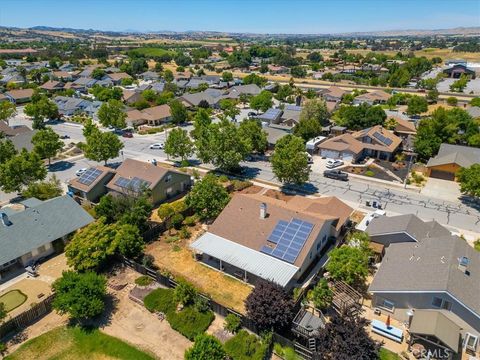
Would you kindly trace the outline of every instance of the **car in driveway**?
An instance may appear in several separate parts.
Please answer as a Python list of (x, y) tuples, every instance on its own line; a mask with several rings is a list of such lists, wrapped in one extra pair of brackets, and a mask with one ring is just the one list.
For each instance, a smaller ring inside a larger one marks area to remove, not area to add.
[(153, 149), (160, 150), (164, 148), (164, 144), (162, 143), (154, 143), (149, 146), (150, 149)]
[(122, 135), (122, 137), (127, 138), (133, 138), (133, 134), (130, 132), (123, 132)]
[(70, 139), (70, 136), (66, 134), (62, 135), (61, 134), (60, 139)]
[(79, 177), (83, 175), (88, 169), (89, 168), (82, 168), (78, 170), (75, 173), (76, 176)]
[(348, 181), (348, 174), (339, 170), (326, 170), (323, 172), (323, 176), (327, 178), (336, 179), (334, 180)]
[(329, 159), (326, 164), (326, 168), (331, 169), (341, 166), (345, 163), (344, 162), (340, 160)]

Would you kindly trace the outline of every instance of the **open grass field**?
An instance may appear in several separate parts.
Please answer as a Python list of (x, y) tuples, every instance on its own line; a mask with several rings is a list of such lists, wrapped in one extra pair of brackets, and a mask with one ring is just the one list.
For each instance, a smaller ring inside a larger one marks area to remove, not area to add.
[(381, 348), (379, 354), (379, 356), (380, 360), (399, 360), (401, 359), (400, 356), (391, 351), (384, 348)]
[(133, 359), (138, 360), (154, 360), (154, 357), (114, 337), (107, 335), (96, 329), (91, 330), (87, 330), (77, 327), (59, 327), (44, 334), (28, 341), (24, 344), (16, 351), (4, 359), (11, 360), (22, 360), (26, 359), (47, 360), (108, 360), (112, 359), (129, 360)]
[(27, 299), (27, 295), (24, 294), (24, 293), (17, 289), (9, 291), (8, 292), (1, 296), (0, 297), (0, 303), (4, 303), (6, 312), (9, 312), (20, 306), (24, 303), (25, 303)]
[(142, 48), (138, 48), (130, 51), (137, 53), (136, 54), (148, 57), (154, 57), (161, 56), (166, 54), (170, 54), (171, 56), (175, 56), (175, 52), (160, 48), (148, 47), (144, 47)]
[[(476, 62), (480, 62), (480, 53), (476, 52), (455, 52), (451, 49), (428, 48), (413, 52), (417, 57), (424, 56), (430, 59), (434, 57), (439, 57), (443, 60), (454, 59), (464, 59), (470, 61)], [(365, 49), (355, 49), (353, 50), (347, 50), (347, 52), (352, 53), (359, 53), (364, 55), (372, 51)], [(395, 51), (379, 51), (379, 53), (383, 53), (387, 55), (394, 56), (397, 52)]]

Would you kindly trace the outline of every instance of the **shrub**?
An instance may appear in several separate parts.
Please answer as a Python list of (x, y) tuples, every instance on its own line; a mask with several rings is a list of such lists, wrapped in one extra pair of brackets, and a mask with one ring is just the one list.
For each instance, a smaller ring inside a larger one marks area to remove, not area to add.
[(172, 227), (178, 230), (179, 229), (181, 228), (184, 218), (182, 214), (176, 213), (170, 219), (170, 227)]
[(241, 319), (237, 315), (230, 313), (232, 314), (227, 315), (225, 319), (224, 329), (230, 332), (231, 333), (237, 333), (241, 326)]
[(180, 303), (184, 305), (193, 304), (197, 295), (197, 291), (194, 287), (194, 286), (189, 283), (185, 281), (179, 281), (179, 282), (177, 286), (174, 291), (174, 299), (176, 303)]
[(171, 205), (173, 209), (175, 214), (182, 213), (188, 209), (188, 207), (183, 199), (181, 199), (171, 203)]
[(198, 170), (194, 169), (192, 172), (192, 175), (196, 181), (197, 180), (200, 178), (200, 174)]
[(189, 161), (184, 159), (184, 160), (181, 161), (180, 164), (181, 167), (186, 167), (190, 166), (190, 165)]
[(180, 231), (179, 235), (182, 239), (186, 239), (190, 238), (191, 234), (187, 227), (183, 226)]
[(234, 360), (263, 360), (266, 356), (268, 349), (268, 344), (264, 344), (256, 335), (250, 334), (245, 330), (241, 330), (232, 338), (227, 341), (224, 346), (226, 352), (228, 356)]
[(451, 106), (456, 106), (458, 102), (458, 99), (455, 97), (448, 97), (446, 100), (447, 104)]
[(183, 224), (191, 227), (195, 225), (198, 219), (197, 218), (195, 215), (193, 215), (185, 218)]
[(375, 174), (373, 171), (369, 170), (368, 170), (363, 174), (366, 176), (373, 177)]
[(235, 191), (240, 191), (253, 185), (250, 181), (246, 181), (236, 180), (236, 179), (231, 182)]
[(0, 355), (4, 353), (5, 352), (6, 352), (7, 347), (5, 343), (1, 342), (0, 343)]
[(218, 339), (211, 335), (200, 335), (194, 339), (195, 341), (192, 347), (186, 351), (184, 356), (185, 360), (221, 360), (225, 359), (226, 354), (221, 343)]
[(170, 203), (166, 203), (161, 205), (157, 211), (158, 216), (162, 219), (167, 219), (171, 217), (175, 213), (174, 209)]
[(480, 251), (480, 239), (478, 239), (474, 242), (474, 246), (475, 250)]
[(146, 286), (150, 285), (153, 281), (153, 280), (151, 277), (144, 275), (142, 276), (141, 276), (136, 279), (135, 280), (135, 284), (139, 285), (140, 286)]
[(218, 182), (225, 183), (229, 181), (229, 178), (225, 175), (220, 175), (222, 176), (219, 176), (218, 180), (220, 181)]
[(196, 310), (200, 312), (206, 312), (210, 310), (210, 306), (209, 302), (206, 298), (199, 296), (197, 296), (194, 304)]
[(179, 332), (190, 340), (193, 340), (197, 336), (203, 334), (208, 328), (213, 321), (215, 317), (212, 311), (203, 312), (199, 312), (196, 308), (192, 306), (188, 306), (181, 311), (177, 313), (175, 311), (171, 311), (167, 313), (167, 319), (173, 329)]
[(174, 291), (173, 289), (165, 289), (161, 288), (163, 289), (158, 289), (154, 290), (147, 295), (144, 300), (144, 305), (150, 312), (159, 311), (164, 313), (175, 312), (176, 308), (176, 304), (173, 297)]
[(165, 242), (171, 244), (169, 243), (174, 243), (178, 241), (180, 239), (179, 236), (168, 236), (170, 237), (166, 238)]
[(274, 346), (274, 352), (283, 359), (286, 360), (303, 360), (300, 356), (296, 354), (294, 349), (290, 347), (284, 346), (286, 347), (282, 347), (280, 343), (275, 343)]
[(145, 254), (142, 258), (141, 263), (144, 267), (150, 268), (154, 267), (154, 258), (153, 256), (149, 254)]

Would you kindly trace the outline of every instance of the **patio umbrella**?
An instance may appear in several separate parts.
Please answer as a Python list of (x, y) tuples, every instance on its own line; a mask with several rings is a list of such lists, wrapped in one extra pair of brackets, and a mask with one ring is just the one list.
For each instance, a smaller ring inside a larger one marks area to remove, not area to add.
[(386, 325), (388, 329), (391, 325), (390, 322), (391, 322), (390, 315), (387, 316)]

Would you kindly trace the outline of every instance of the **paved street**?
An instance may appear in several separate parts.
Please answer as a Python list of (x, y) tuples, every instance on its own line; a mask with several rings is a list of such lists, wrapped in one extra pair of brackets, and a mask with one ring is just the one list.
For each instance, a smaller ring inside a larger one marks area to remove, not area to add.
[[(384, 209), (393, 214), (402, 214), (413, 213), (425, 220), (430, 220), (434, 219), (443, 224), (459, 229), (475, 232), (479, 232), (480, 226), (480, 205), (476, 203), (476, 208), (470, 204), (454, 201), (443, 200), (433, 196), (423, 194), (410, 190), (405, 190), (396, 186), (377, 183), (370, 181), (351, 178), (348, 183), (324, 178), (321, 173), (311, 173), (310, 182), (306, 187), (308, 191), (326, 195), (336, 196), (357, 208), (371, 209), (365, 207), (365, 202), (375, 200), (381, 203)], [(165, 142), (166, 133), (159, 133), (152, 135), (136, 135), (132, 138), (120, 138), (125, 145), (123, 156), (109, 161), (111, 163), (117, 163), (128, 157), (146, 161), (154, 159), (161, 160), (166, 160), (167, 158), (163, 150), (151, 150), (148, 146), (156, 142)], [(81, 158), (74, 161), (59, 161), (51, 166), (50, 173), (54, 173), (61, 181), (65, 182), (74, 177), (76, 170), (98, 164), (96, 162)], [(277, 182), (268, 162), (260, 161), (241, 163), (245, 168), (247, 176), (275, 183)], [(55, 131), (61, 135), (69, 135), (70, 139), (65, 141), (84, 141), (81, 125), (66, 123), (51, 124)], [(11, 125), (24, 124), (29, 124), (20, 110), (18, 115), (11, 121)], [(0, 203), (14, 196), (15, 194), (0, 194)], [(185, 130), (191, 130), (192, 126), (186, 126)]]

